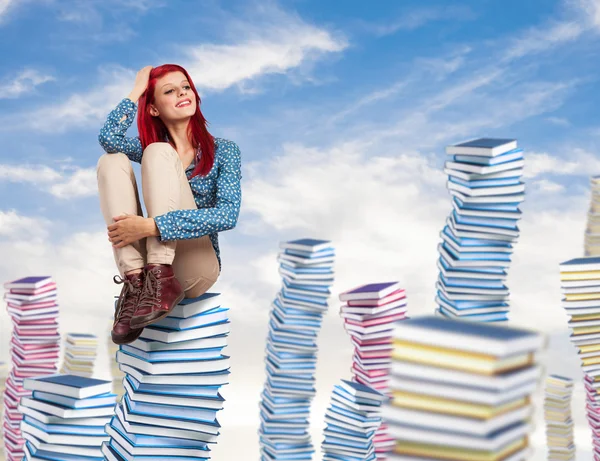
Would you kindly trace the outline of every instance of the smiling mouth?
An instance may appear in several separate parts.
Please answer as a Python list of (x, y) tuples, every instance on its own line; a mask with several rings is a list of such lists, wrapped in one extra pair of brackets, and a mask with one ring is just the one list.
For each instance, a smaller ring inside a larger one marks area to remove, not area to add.
[(187, 106), (191, 105), (191, 101), (189, 100), (184, 100), (176, 105), (175, 107), (179, 108), (183, 107), (187, 107)]

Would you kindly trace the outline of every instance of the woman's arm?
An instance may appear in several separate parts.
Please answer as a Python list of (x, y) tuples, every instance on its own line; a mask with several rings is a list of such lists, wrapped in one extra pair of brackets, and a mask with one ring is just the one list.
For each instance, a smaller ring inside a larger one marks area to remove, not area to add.
[(100, 131), (98, 139), (101, 146), (108, 153), (122, 152), (133, 162), (141, 163), (142, 155), (143, 150), (138, 136), (133, 138), (125, 136), (127, 129), (131, 126), (137, 110), (136, 104), (129, 97), (122, 100), (116, 108), (110, 112), (104, 125)]
[(140, 164), (143, 151), (139, 137), (125, 137), (126, 130), (131, 126), (137, 110), (136, 103), (145, 91), (147, 87), (152, 66), (146, 66), (137, 73), (133, 89), (128, 97), (122, 100), (116, 108), (108, 115), (107, 120), (101, 130), (98, 138), (101, 145), (107, 153), (112, 153), (121, 152), (127, 155), (130, 160)]
[(233, 141), (219, 141), (225, 144), (219, 158), (219, 168), (217, 181), (216, 206), (208, 208), (174, 210), (153, 218), (160, 233), (159, 240), (164, 241), (197, 238), (210, 234), (232, 229), (236, 226), (241, 204), (241, 156), (239, 148)]

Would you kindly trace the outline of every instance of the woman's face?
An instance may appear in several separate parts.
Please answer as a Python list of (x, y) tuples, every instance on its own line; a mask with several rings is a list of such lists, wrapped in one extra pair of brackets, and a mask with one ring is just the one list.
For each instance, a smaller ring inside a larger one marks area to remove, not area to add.
[(188, 119), (195, 114), (197, 105), (197, 101), (188, 81), (182, 72), (179, 71), (166, 74), (157, 80), (154, 93), (154, 102), (150, 107), (150, 115), (160, 117), (163, 122), (168, 123)]

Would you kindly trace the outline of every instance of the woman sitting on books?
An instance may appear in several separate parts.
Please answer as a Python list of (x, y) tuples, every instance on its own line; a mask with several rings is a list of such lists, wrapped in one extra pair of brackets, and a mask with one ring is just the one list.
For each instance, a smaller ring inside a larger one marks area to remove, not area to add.
[[(200, 296), (216, 282), (221, 270), (218, 239), (218, 233), (236, 227), (241, 201), (241, 162), (239, 148), (234, 142), (212, 136), (207, 129), (207, 123), (200, 109), (200, 97), (187, 71), (178, 65), (167, 64), (156, 68), (148, 66), (138, 72), (133, 90), (109, 115), (99, 135), (99, 141), (106, 153), (98, 161), (97, 174), (100, 203), (120, 276), (114, 276), (114, 282), (123, 285), (117, 304), (112, 332), (112, 340), (118, 344), (130, 343), (139, 337), (143, 328), (165, 317), (182, 299)], [(142, 190), (148, 218), (143, 217), (131, 161), (141, 163)], [(125, 133), (133, 121), (139, 99), (138, 123), (139, 137), (126, 137)]]

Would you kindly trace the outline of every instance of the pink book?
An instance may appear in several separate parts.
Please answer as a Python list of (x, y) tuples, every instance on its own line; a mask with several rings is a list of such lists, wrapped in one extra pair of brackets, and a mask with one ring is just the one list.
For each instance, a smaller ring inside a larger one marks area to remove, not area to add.
[(392, 323), (405, 317), (404, 313), (394, 315), (376, 318), (370, 320), (362, 321), (358, 321), (347, 319), (345, 319), (345, 323), (358, 326), (367, 327), (377, 325), (387, 324)]
[(23, 343), (18, 341), (17, 338), (13, 337), (11, 341), (13, 344), (27, 351), (36, 351), (45, 350), (49, 348), (50, 347), (60, 347), (60, 346), (54, 343), (27, 344), (23, 344)]
[[(370, 378), (373, 377), (380, 377), (387, 376), (388, 372), (385, 370), (371, 370), (373, 371), (358, 370), (360, 371), (364, 374)], [(355, 362), (352, 367), (355, 371), (357, 369), (357, 365)]]
[(24, 330), (19, 328), (15, 328), (14, 330), (17, 335), (23, 338), (20, 339), (25, 339), (37, 336), (45, 336), (43, 337), (52, 336), (56, 336), (58, 333), (58, 328), (46, 329)]
[(48, 318), (50, 319), (30, 320), (14, 321), (12, 322), (16, 324), (20, 327), (32, 326), (41, 325), (49, 325), (58, 326), (58, 323), (56, 318)]
[(26, 312), (37, 309), (52, 307), (58, 306), (56, 300), (48, 300), (50, 301), (45, 301), (33, 303), (19, 304), (12, 302), (11, 301), (7, 302), (7, 306), (16, 310)]
[[(398, 289), (389, 294), (385, 296), (380, 298), (362, 299), (350, 299), (346, 301), (349, 306), (382, 306), (384, 305), (400, 299), (405, 298), (405, 289)], [(340, 300), (344, 301), (343, 299)]]
[(362, 359), (379, 359), (377, 358), (386, 359), (391, 359), (391, 351), (392, 350), (386, 351), (361, 352), (360, 350), (356, 350), (356, 355), (360, 357)]
[(8, 291), (12, 294), (18, 294), (33, 295), (47, 292), (56, 289), (56, 282), (51, 282), (37, 288), (13, 288)]
[(49, 292), (34, 294), (25, 294), (5, 293), (4, 299), (8, 301), (9, 300), (13, 302), (20, 303), (33, 303), (54, 300), (58, 297), (56, 291), (49, 291)]

